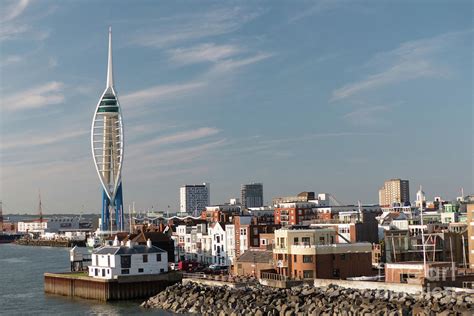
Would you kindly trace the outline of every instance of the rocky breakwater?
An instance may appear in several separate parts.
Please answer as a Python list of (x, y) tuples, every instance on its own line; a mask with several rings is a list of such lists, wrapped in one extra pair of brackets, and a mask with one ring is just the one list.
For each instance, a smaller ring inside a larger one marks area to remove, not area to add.
[(473, 315), (474, 311), (473, 305), (474, 299), (473, 294), (459, 293), (446, 291), (428, 294), (411, 295), (382, 290), (360, 290), (343, 288), (331, 285), (326, 287), (316, 288), (307, 285), (286, 289), (276, 289), (258, 285), (249, 286), (245, 288), (237, 289), (222, 287), (205, 286), (193, 283), (185, 284), (175, 284), (143, 303), (141, 307), (150, 308), (158, 308), (181, 314), (223, 315), (281, 315), (285, 316), (296, 315), (410, 315), (414, 314), (423, 315)]

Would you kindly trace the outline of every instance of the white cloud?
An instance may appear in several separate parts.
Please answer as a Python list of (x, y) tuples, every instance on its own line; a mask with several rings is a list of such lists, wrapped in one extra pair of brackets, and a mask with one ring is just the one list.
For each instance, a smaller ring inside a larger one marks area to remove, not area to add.
[(343, 3), (348, 1), (340, 0), (317, 0), (311, 7), (307, 8), (293, 16), (289, 19), (289, 22), (292, 23), (305, 18), (318, 14), (322, 12), (339, 8)]
[(462, 36), (469, 32), (454, 32), (442, 34), (431, 38), (422, 39), (403, 43), (397, 48), (390, 51), (377, 54), (368, 62), (366, 66), (380, 69), (374, 73), (367, 76), (361, 80), (347, 84), (333, 91), (331, 101), (335, 101), (345, 99), (359, 93), (399, 82), (421, 78), (444, 78), (450, 75), (449, 69), (443, 65), (436, 56), (440, 53), (447, 49), (452, 48), (454, 42), (462, 38)]
[(14, 0), (16, 1), (11, 1), (11, 5), (7, 6), (2, 5), (3, 9), (3, 11), (1, 15), (0, 16), (0, 22), (5, 22), (10, 21), (14, 19), (20, 15), (27, 7), (30, 1), (28, 0)]
[(368, 126), (383, 125), (388, 123), (380, 116), (384, 113), (388, 112), (391, 108), (388, 106), (374, 106), (372, 107), (368, 107), (355, 109), (355, 110), (344, 115), (344, 119), (355, 125)]
[(58, 104), (64, 101), (64, 96), (62, 92), (63, 83), (54, 81), (45, 84), (9, 95), (1, 100), (1, 108), (4, 110), (13, 111), (37, 108), (51, 105)]
[(180, 48), (169, 50), (170, 60), (179, 64), (189, 64), (203, 62), (216, 62), (232, 56), (242, 51), (239, 47), (232, 45), (217, 45), (213, 43), (208, 43), (186, 48)]
[(207, 84), (204, 82), (192, 82), (188, 83), (181, 84), (163, 85), (159, 85), (149, 88), (129, 93), (124, 95), (120, 98), (122, 107), (134, 106), (132, 107), (146, 105), (155, 104), (162, 100), (184, 96), (196, 90), (201, 88)]
[(259, 62), (273, 56), (272, 54), (268, 53), (259, 53), (250, 57), (238, 59), (230, 59), (222, 61), (218, 63), (210, 70), (210, 74), (218, 74), (234, 70), (238, 68)]
[(261, 15), (261, 10), (246, 11), (240, 8), (236, 7), (234, 8), (225, 8), (207, 12), (183, 15), (167, 19), (152, 35), (148, 31), (146, 35), (140, 35), (133, 39), (132, 42), (143, 46), (154, 47), (162, 47), (171, 46), (181, 42), (187, 42), (208, 37), (230, 33), (237, 30), (243, 25)]
[(0, 143), (0, 148), (3, 150), (9, 149), (10, 150), (15, 148), (28, 147), (43, 145), (49, 145), (61, 142), (67, 140), (82, 136), (89, 132), (85, 130), (74, 131), (58, 132), (54, 134), (50, 135), (39, 136), (35, 135), (33, 136), (30, 134), (22, 136), (12, 140), (9, 136), (8, 141)]
[(186, 142), (193, 141), (215, 135), (219, 133), (218, 129), (210, 127), (197, 128), (199, 129), (190, 130), (169, 135), (157, 137), (131, 146), (131, 152), (135, 155), (141, 155), (145, 151), (151, 151), (159, 146), (181, 143)]
[(18, 55), (9, 55), (2, 59), (0, 63), (0, 66), (5, 67), (3, 66), (7, 66), (18, 63), (22, 61), (23, 61), (23, 57)]

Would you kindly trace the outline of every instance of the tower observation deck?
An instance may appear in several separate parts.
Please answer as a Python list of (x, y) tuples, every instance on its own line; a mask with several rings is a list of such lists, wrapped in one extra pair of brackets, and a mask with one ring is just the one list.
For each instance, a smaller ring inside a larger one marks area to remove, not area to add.
[[(123, 199), (121, 172), (122, 172), (124, 141), (122, 115), (119, 101), (114, 86), (112, 56), (112, 35), (111, 28), (109, 28), (108, 56), (107, 79), (106, 87), (99, 100), (94, 113), (91, 130), (91, 145), (93, 158), (96, 170), (103, 190), (102, 197), (102, 213), (101, 230), (105, 231), (114, 229), (120, 231), (124, 230)], [(111, 216), (114, 210), (114, 221)]]

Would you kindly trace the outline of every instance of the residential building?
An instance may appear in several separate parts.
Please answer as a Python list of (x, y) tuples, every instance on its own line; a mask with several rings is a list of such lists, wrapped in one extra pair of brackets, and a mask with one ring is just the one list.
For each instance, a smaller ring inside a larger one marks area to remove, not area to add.
[(280, 204), (280, 203), (301, 202), (307, 202), (315, 199), (315, 193), (313, 192), (302, 192), (294, 196), (276, 197), (272, 199), (272, 205)]
[(232, 217), (235, 216), (241, 215), (242, 211), (241, 205), (237, 205), (223, 204), (225, 205), (207, 206), (201, 214), (201, 218), (205, 220), (210, 223), (211, 222), (220, 222), (227, 223), (231, 222)]
[(301, 224), (304, 220), (308, 220), (315, 219), (316, 207), (315, 203), (307, 202), (293, 202), (289, 203), (282, 203), (275, 205), (274, 218), (276, 224), (280, 224), (283, 226), (293, 225), (297, 225)]
[(102, 279), (115, 279), (120, 276), (158, 274), (163, 273), (168, 271), (168, 263), (167, 252), (157, 247), (153, 246), (149, 239), (146, 245), (138, 245), (129, 240), (125, 245), (121, 245), (116, 237), (112, 246), (103, 246), (93, 251), (92, 258), (92, 263), (88, 268), (89, 276)]
[(227, 255), (227, 250), (226, 246), (227, 246), (226, 230), (226, 226), (219, 222), (214, 222), (209, 225), (209, 235), (212, 241), (212, 247), (211, 251), (212, 253), (213, 263), (219, 265), (231, 265)]
[(205, 207), (210, 205), (210, 183), (204, 183), (202, 184), (189, 184), (185, 185), (180, 188), (180, 210), (182, 213), (195, 214), (201, 214)]
[(467, 203), (466, 207), (467, 211), (467, 215), (468, 233), (468, 240), (469, 260), (470, 268), (474, 270), (474, 196), (470, 196), (466, 199)]
[(283, 228), (275, 231), (275, 246), (273, 252), (277, 270), (278, 273), (293, 278), (303, 279), (326, 278), (338, 278), (345, 279), (349, 277), (366, 276), (372, 274), (372, 258), (371, 260), (372, 247), (370, 243), (362, 243), (340, 244), (336, 243), (336, 231), (332, 228), (310, 228), (306, 226), (297, 227), (295, 226), (290, 228)]
[(261, 183), (253, 183), (249, 184), (243, 184), (241, 187), (241, 202), (244, 209), (254, 207), (259, 207), (263, 206), (263, 184)]
[(248, 251), (247, 251), (236, 259), (236, 263), (234, 264), (233, 271), (235, 275), (244, 276), (253, 276), (260, 279), (260, 274), (262, 270), (272, 270), (274, 267), (273, 252), (270, 250), (259, 250), (253, 249)]
[(402, 205), (406, 205), (410, 203), (409, 184), (409, 180), (393, 179), (385, 181), (383, 187), (379, 191), (379, 205), (386, 207), (392, 206), (395, 203)]

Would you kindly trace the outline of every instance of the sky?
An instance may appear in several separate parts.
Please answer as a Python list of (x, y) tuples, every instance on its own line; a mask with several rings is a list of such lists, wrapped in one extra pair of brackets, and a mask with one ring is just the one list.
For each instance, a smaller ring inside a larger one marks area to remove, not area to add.
[(292, 1), (1, 1), (0, 24), (0, 196), (6, 212), (36, 213), (40, 190), (44, 213), (100, 212), (101, 189), (92, 158), (90, 146), (90, 127), (95, 109), (106, 82), (108, 26), (112, 26), (115, 86), (122, 107), (125, 135), (125, 150), (122, 176), (125, 208), (134, 201), (137, 209), (177, 209), (179, 205), (179, 187), (184, 184), (210, 182), (212, 204), (222, 203), (240, 195), (240, 184), (263, 182), (265, 203), (274, 197), (293, 195), (302, 191), (329, 192), (343, 203), (377, 203), (379, 188), (387, 178), (409, 179), (412, 199), (421, 184), (429, 199), (438, 196), (453, 200), (463, 187), (465, 194), (474, 193), (473, 110), (473, 5), (471, 1), (348, 1), (342, 0)]

